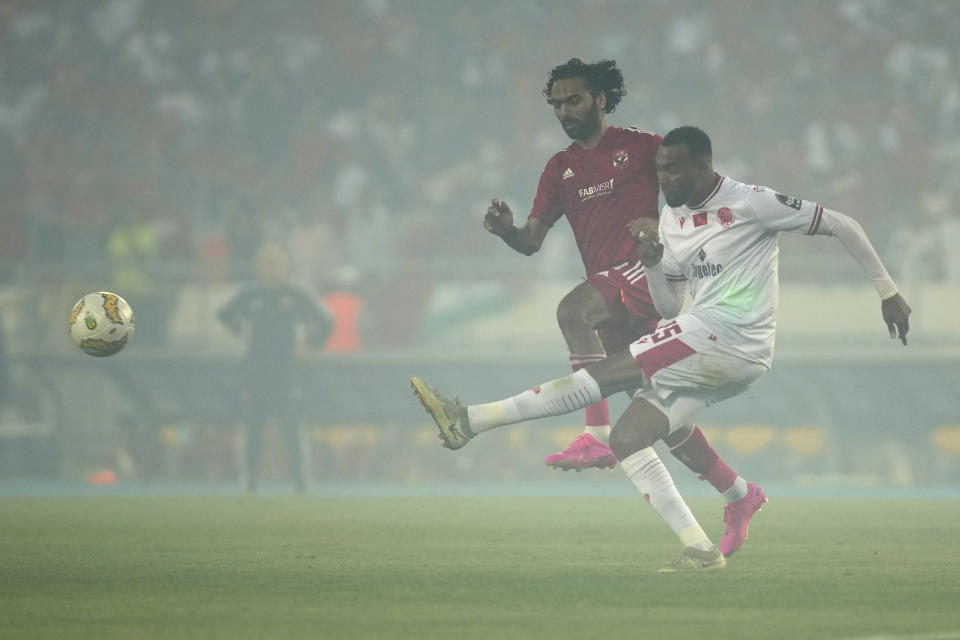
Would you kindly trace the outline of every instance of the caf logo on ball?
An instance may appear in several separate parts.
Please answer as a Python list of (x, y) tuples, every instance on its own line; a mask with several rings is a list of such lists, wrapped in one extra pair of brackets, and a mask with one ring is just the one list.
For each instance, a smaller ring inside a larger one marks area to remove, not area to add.
[(69, 332), (74, 343), (86, 354), (101, 357), (113, 355), (121, 351), (132, 338), (135, 328), (135, 320), (133, 312), (129, 304), (117, 294), (108, 292), (94, 292), (85, 295), (75, 304), (69, 318)]

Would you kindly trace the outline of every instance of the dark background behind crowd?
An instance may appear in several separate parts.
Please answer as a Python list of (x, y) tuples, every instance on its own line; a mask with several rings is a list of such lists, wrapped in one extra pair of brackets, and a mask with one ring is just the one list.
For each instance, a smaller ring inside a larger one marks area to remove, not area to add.
[[(332, 278), (359, 278), (375, 290), (390, 291), (412, 272), (429, 279), (432, 266), (468, 274), (496, 248), (476, 222), (490, 197), (510, 197), (521, 216), (529, 206), (540, 170), (549, 156), (567, 143), (539, 93), (550, 67), (571, 57), (618, 59), (630, 92), (611, 122), (662, 132), (680, 123), (697, 123), (712, 133), (723, 170), (733, 176), (790, 191), (858, 216), (880, 247), (893, 255), (906, 238), (955, 220), (960, 156), (960, 12), (953, 1), (734, 2), (730, 3), (506, 0), (480, 3), (380, 0), (336, 2), (242, 0), (54, 2), (4, 0), (0, 5), (0, 195), (2, 259), (7, 280), (28, 265), (68, 266), (72, 270), (128, 269), (132, 287), (148, 287), (135, 273), (145, 269), (161, 280), (223, 281), (243, 270), (266, 240), (285, 243), (298, 279), (317, 285)], [(947, 258), (933, 246), (921, 262), (924, 277), (948, 277)], [(558, 251), (544, 271), (577, 274), (581, 268), (576, 255)]]

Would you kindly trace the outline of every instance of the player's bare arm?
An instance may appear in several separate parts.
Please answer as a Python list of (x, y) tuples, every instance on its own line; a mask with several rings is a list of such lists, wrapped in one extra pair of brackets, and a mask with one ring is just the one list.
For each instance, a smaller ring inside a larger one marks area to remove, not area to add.
[(506, 244), (515, 250), (526, 255), (531, 255), (538, 251), (549, 228), (547, 224), (540, 220), (533, 218), (528, 219), (525, 225), (519, 228), (514, 226), (512, 211), (505, 201), (498, 199), (493, 199), (483, 218), (483, 226), (489, 232), (503, 239)]

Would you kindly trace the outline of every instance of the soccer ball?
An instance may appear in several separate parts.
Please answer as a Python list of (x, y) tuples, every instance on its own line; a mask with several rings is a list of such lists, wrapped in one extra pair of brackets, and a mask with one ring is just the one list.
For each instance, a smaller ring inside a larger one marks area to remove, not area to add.
[(83, 296), (74, 306), (69, 318), (69, 329), (72, 340), (84, 353), (94, 356), (102, 357), (114, 355), (124, 348), (133, 335), (135, 327), (135, 319), (131, 307), (122, 297), (110, 292), (94, 292)]

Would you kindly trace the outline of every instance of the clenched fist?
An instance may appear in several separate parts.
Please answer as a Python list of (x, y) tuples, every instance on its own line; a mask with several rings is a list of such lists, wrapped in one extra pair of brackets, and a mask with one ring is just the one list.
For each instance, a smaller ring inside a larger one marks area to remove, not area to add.
[(627, 226), (630, 234), (638, 243), (638, 253), (643, 265), (649, 267), (655, 266), (660, 262), (664, 249), (663, 245), (659, 241), (657, 220), (650, 218), (639, 218), (629, 222)]
[(514, 228), (513, 223), (513, 214), (506, 202), (498, 199), (493, 199), (484, 216), (483, 221), (483, 226), (488, 232), (501, 237)]

